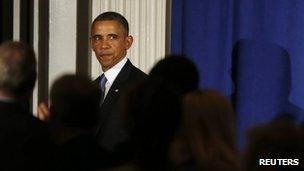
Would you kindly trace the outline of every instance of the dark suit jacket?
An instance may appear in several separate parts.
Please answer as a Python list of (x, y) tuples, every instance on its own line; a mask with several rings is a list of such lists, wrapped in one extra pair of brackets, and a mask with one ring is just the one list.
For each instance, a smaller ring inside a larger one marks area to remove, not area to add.
[[(126, 93), (127, 89), (133, 85), (145, 79), (147, 76), (146, 74), (137, 68), (128, 60), (114, 81), (100, 109), (100, 120), (97, 132), (97, 136), (100, 146), (109, 152), (113, 152), (116, 145), (120, 144), (125, 142), (129, 135), (127, 129), (125, 128), (124, 121), (121, 116), (121, 98), (123, 93)], [(100, 81), (100, 77), (93, 82), (98, 85)]]
[(48, 162), (50, 156), (51, 144), (48, 131), (44, 124), (34, 117), (29, 113), (25, 112), (20, 105), (16, 103), (12, 103), (4, 102), (0, 101), (0, 166), (0, 170), (28, 170), (26, 169), (34, 170), (48, 170)]

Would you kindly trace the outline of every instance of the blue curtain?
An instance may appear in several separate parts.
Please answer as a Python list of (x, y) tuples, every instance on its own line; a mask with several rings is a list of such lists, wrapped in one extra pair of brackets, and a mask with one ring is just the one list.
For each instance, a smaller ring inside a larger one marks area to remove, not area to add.
[(194, 61), (198, 68), (201, 80), (200, 84), (202, 88), (210, 88), (218, 90), (226, 96), (231, 97), (233, 103), (237, 114), (237, 127), (239, 147), (242, 150), (246, 142), (246, 131), (251, 127), (255, 125), (271, 121), (277, 117), (282, 113), (291, 113), (295, 119), (299, 122), (303, 121), (304, 115), (304, 32), (304, 0), (172, 0), (172, 30), (171, 37), (172, 45), (171, 50), (173, 54), (185, 54)]

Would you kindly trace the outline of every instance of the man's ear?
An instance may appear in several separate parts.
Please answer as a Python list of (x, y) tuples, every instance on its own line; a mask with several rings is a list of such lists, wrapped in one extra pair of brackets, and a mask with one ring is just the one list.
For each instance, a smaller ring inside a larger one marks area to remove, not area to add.
[(126, 50), (128, 50), (132, 45), (133, 41), (133, 37), (131, 36), (127, 36), (125, 42), (126, 40)]

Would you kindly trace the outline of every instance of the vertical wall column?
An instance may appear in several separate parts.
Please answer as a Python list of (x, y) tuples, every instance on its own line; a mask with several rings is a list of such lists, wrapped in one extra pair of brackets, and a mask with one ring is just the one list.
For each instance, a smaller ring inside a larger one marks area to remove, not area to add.
[(14, 0), (13, 3), (13, 40), (18, 41), (20, 40), (20, 0)]
[[(32, 29), (33, 35), (32, 45), (36, 54), (37, 62), (37, 64), (39, 64), (39, 35), (39, 0), (33, 0), (33, 25)], [(39, 74), (41, 73), (38, 69), (38, 65), (37, 67), (38, 74), (37, 76), (37, 80), (33, 91), (32, 106), (32, 111), (35, 115), (36, 114), (38, 102), (38, 88)]]
[(14, 2), (11, 0), (0, 0), (0, 23), (1, 27), (0, 28), (0, 40), (1, 42), (4, 41), (12, 40), (13, 36), (13, 12)]
[[(88, 32), (85, 28), (90, 26), (78, 26), (83, 24), (88, 25), (91, 19), (86, 19), (88, 23), (80, 23), (86, 18), (90, 17), (89, 5), (89, 1), (59, 0), (33, 0), (34, 7), (33, 18), (34, 25), (33, 30), (33, 45), (38, 57), (38, 81), (34, 90), (33, 97), (33, 112), (36, 113), (38, 102), (44, 102), (48, 103), (49, 99), (49, 92), (52, 84), (58, 77), (66, 73), (76, 74), (88, 75), (89, 71), (89, 62), (88, 58), (89, 54), (88, 39)], [(86, 11), (87, 15), (82, 13)]]
[(90, 0), (85, 0), (87, 1), (81, 0), (77, 0), (77, 32), (76, 53), (76, 71), (77, 75), (82, 75), (89, 76), (90, 74), (91, 69), (90, 64), (92, 64), (88, 61), (91, 61), (91, 51), (89, 43), (90, 30), (92, 5)]
[[(37, 81), (38, 93), (38, 102), (48, 102), (48, 94), (49, 80), (48, 82), (49, 74), (49, 22), (49, 0), (39, 0), (37, 1), (39, 2), (35, 1), (35, 14), (39, 14), (37, 19), (37, 15), (35, 15), (34, 26), (35, 30), (34, 39), (34, 44), (37, 49), (38, 59), (38, 77)], [(36, 109), (36, 104), (33, 104), (33, 107), (34, 111), (32, 112), (36, 112), (35, 107)], [(37, 22), (38, 19), (38, 23)]]
[(76, 17), (77, 1), (65, 0), (50, 0), (50, 6), (49, 13), (50, 11), (49, 31), (50, 35), (49, 42), (49, 87), (57, 77), (65, 73), (76, 73)]
[(37, 82), (33, 94), (33, 102), (32, 107), (35, 114), (37, 110), (37, 106), (39, 102), (44, 102), (48, 103), (49, 99), (49, 91), (53, 81), (61, 75), (68, 72), (71, 73), (75, 73), (76, 67), (76, 1), (64, 0), (33, 0), (33, 29), (32, 27), (33, 35), (33, 39), (32, 44), (37, 55), (38, 67), (37, 65), (38, 73)]

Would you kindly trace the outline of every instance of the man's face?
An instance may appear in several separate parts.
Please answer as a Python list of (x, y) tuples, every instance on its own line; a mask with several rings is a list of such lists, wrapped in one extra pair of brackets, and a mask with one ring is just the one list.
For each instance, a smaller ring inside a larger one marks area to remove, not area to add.
[(96, 57), (101, 65), (104, 72), (105, 71), (106, 71), (122, 60), (125, 56), (133, 41), (133, 38), (130, 36), (128, 36), (122, 25), (118, 22), (113, 20), (108, 20), (110, 21), (99, 21), (95, 22), (92, 28), (91, 33), (91, 44), (92, 48), (95, 53)]

